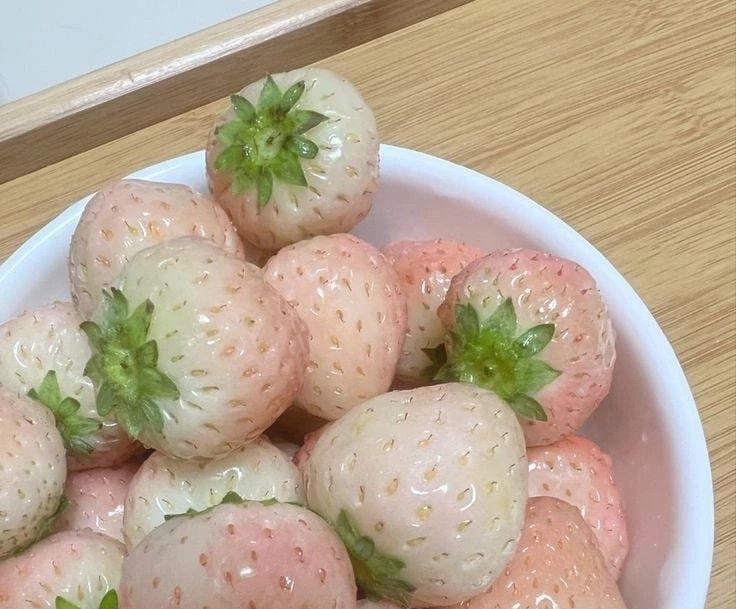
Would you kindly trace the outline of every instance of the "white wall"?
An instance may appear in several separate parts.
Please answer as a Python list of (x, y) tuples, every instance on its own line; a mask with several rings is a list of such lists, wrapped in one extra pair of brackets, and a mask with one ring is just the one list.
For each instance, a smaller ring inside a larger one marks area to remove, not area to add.
[(276, 0), (0, 0), (0, 102), (13, 100), (67, 80), (270, 3)]

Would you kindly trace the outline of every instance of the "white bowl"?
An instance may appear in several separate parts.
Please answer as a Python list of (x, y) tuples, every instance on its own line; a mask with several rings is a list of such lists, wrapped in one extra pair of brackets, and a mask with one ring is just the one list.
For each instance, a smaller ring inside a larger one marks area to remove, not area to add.
[[(383, 145), (381, 185), (373, 211), (355, 232), (378, 246), (397, 239), (424, 239), (439, 236), (459, 239), (487, 250), (507, 246), (529, 247), (547, 251), (580, 262), (596, 279), (611, 311), (617, 333), (618, 358), (611, 392), (584, 430), (611, 454), (624, 498), (632, 547), (619, 585), (630, 609), (701, 609), (705, 602), (712, 556), (714, 522), (711, 474), (703, 431), (688, 384), (673, 351), (657, 323), (636, 293), (604, 256), (561, 220), (518, 192), (476, 172), (424, 154)], [(56, 299), (69, 299), (66, 263), (69, 239), (87, 198), (70, 207), (20, 248), (0, 268), (0, 321)], [(204, 155), (200, 152), (169, 160), (136, 173), (135, 177), (187, 184), (205, 192)]]

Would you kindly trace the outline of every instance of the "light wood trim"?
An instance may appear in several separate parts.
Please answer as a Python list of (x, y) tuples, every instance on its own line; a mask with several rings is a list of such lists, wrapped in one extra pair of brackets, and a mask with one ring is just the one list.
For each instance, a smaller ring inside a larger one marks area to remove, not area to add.
[(267, 72), (285, 71), (316, 61), (464, 4), (470, 0), (282, 0), (275, 3), (57, 86), (0, 107), (0, 183), (22, 175), (225, 96)]

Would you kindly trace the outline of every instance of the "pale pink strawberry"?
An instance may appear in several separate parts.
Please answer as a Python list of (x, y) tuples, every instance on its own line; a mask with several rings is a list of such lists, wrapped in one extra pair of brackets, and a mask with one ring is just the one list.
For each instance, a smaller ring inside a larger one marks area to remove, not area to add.
[(343, 545), (327, 524), (307, 509), (287, 504), (264, 505), (257, 502), (241, 503), (228, 497), (228, 502), (201, 513), (172, 518), (150, 533), (125, 559), (120, 590), (120, 609), (223, 609), (227, 608), (286, 609), (356, 609), (356, 589), (349, 557)]
[(207, 176), (215, 199), (227, 209), (244, 239), (265, 250), (277, 250), (284, 246), (316, 235), (347, 232), (369, 213), (376, 188), (379, 169), (379, 145), (375, 117), (360, 93), (350, 82), (327, 69), (308, 67), (266, 77), (247, 86), (231, 99), (232, 105), (217, 121), (207, 144)]
[(304, 437), (303, 443), (294, 455), (292, 460), (296, 467), (303, 473), (305, 469), (306, 464), (310, 458), (313, 451), (319, 439), (330, 425), (328, 424), (312, 432), (307, 433)]
[(450, 332), (446, 344), (448, 361), (435, 378), (439, 380), (458, 380), (475, 383), (495, 391), (521, 415), (528, 446), (549, 444), (577, 430), (590, 415), (609, 391), (615, 359), (614, 334), (608, 312), (594, 281), (588, 272), (575, 262), (533, 250), (517, 249), (496, 251), (472, 263), (453, 279), (445, 303), (440, 307), (439, 316)]
[(27, 547), (48, 532), (54, 519), (63, 505), (63, 493), (67, 470), (63, 443), (50, 410), (27, 397), (11, 392), (0, 386), (0, 445), (2, 451), (0, 465), (0, 560)]
[(69, 503), (54, 524), (53, 531), (75, 530), (102, 533), (119, 541), (123, 541), (123, 517), (124, 505), (130, 482), (140, 465), (138, 461), (130, 461), (117, 468), (98, 468), (69, 474), (64, 494)]
[(358, 583), (367, 593), (393, 600), (403, 606), (423, 607), (461, 601), (484, 591), (512, 557), (522, 528), (527, 492), (527, 467), (523, 434), (514, 412), (492, 392), (467, 384), (452, 383), (384, 394), (363, 403), (330, 425), (319, 439), (305, 468), (308, 505), (335, 526), (353, 558)]
[(614, 579), (618, 579), (624, 561), (628, 552), (628, 536), (621, 494), (614, 480), (611, 458), (595, 443), (579, 435), (571, 435), (551, 445), (531, 448), (528, 452), (529, 474), (529, 497), (549, 496), (564, 500), (578, 508), (585, 520), (595, 533), (601, 552)]
[(125, 504), (124, 525), (125, 541), (129, 548), (134, 547), (151, 531), (164, 522), (166, 515), (184, 513), (191, 509), (200, 511), (218, 504), (228, 492), (234, 492), (245, 499), (260, 501), (275, 499), (282, 502), (305, 503), (302, 475), (295, 466), (274, 446), (264, 436), (220, 458), (207, 462), (185, 461), (171, 458), (155, 452), (144, 463), (132, 481)]
[(606, 568), (605, 561), (598, 548), (594, 534), (582, 519), (578, 510), (563, 501), (549, 497), (529, 498), (525, 525), (517, 552), (506, 568), (487, 591), (471, 600), (454, 605), (450, 609), (627, 609), (614, 580)]
[(335, 420), (360, 402), (389, 390), (406, 330), (406, 302), (399, 285), (398, 277), (383, 255), (371, 245), (351, 235), (337, 234), (318, 237), (286, 247), (270, 259), (264, 269), (264, 276), (297, 311), (308, 326), (310, 333), (310, 353), (304, 385), (295, 402), (309, 412), (326, 419)]
[(426, 384), (431, 378), (432, 361), (423, 350), (432, 349), (443, 343), (445, 338), (445, 329), (438, 317), (437, 310), (444, 300), (452, 278), (471, 262), (485, 254), (479, 249), (447, 239), (437, 239), (429, 241), (406, 241), (394, 242), (384, 247), (382, 251), (398, 274), (402, 290), (407, 300), (408, 323), (406, 336), (396, 370), (397, 380), (410, 385)]
[(208, 239), (240, 258), (244, 256), (242, 244), (226, 213), (218, 204), (183, 185), (127, 179), (107, 185), (91, 198), (84, 210), (71, 241), (69, 264), (72, 298), (81, 315), (88, 320), (102, 299), (102, 290), (111, 287), (126, 262), (142, 249), (164, 241), (183, 236), (196, 236)]
[[(12, 391), (25, 394), (34, 389), (36, 397), (53, 411), (67, 450), (69, 469), (74, 471), (96, 467), (109, 467), (123, 462), (142, 449), (140, 445), (129, 438), (122, 427), (109, 417), (102, 417), (97, 413), (94, 388), (91, 380), (83, 374), (85, 366), (92, 353), (86, 336), (79, 326), (83, 321), (70, 302), (57, 302), (42, 308), (25, 313), (0, 325), (0, 383)], [(60, 412), (61, 403), (65, 398), (73, 400), (79, 405), (75, 412)]]
[(80, 609), (98, 609), (101, 601), (108, 591), (115, 589), (119, 583), (125, 550), (121, 543), (105, 535), (89, 532), (65, 531), (51, 535), (16, 557), (0, 562), (0, 607), (10, 609), (57, 609), (56, 598), (61, 597)]
[(126, 265), (114, 288), (94, 317), (96, 323), (86, 322), (82, 327), (89, 337), (94, 352), (85, 370), (97, 387), (97, 410), (104, 415), (111, 412), (132, 437), (139, 437), (143, 444), (173, 457), (206, 459), (222, 456), (254, 440), (289, 406), (302, 384), (307, 356), (307, 329), (297, 314), (262, 277), (261, 271), (208, 241), (197, 238), (181, 238), (153, 246), (136, 254)]

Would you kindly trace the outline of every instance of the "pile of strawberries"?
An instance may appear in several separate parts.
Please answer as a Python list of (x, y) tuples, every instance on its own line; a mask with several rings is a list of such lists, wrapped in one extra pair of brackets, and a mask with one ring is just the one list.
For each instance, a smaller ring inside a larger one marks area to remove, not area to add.
[(381, 251), (348, 232), (369, 212), (378, 181), (379, 147), (374, 115), (353, 85), (326, 70), (309, 68), (265, 78), (242, 89), (213, 129), (206, 151), (210, 197), (178, 185), (125, 179), (104, 188), (89, 201), (72, 239), (69, 258), (71, 300), (30, 311), (0, 326), (0, 609), (329, 609), (435, 607), (474, 609), (624, 609), (616, 583), (628, 548), (625, 520), (609, 457), (593, 442), (575, 434), (609, 391), (616, 356), (610, 317), (591, 276), (575, 262), (527, 249), (484, 251), (446, 239), (392, 243)]

